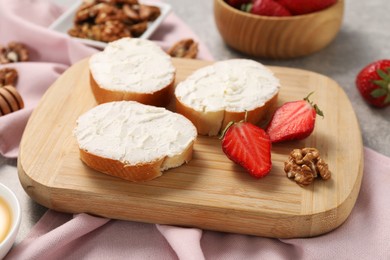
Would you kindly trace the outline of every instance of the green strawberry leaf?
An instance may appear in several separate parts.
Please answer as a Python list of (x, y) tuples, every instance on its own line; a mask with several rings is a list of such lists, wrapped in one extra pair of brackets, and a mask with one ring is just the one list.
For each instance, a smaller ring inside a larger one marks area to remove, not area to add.
[(245, 12), (250, 12), (252, 8), (253, 4), (249, 3), (247, 4), (242, 4), (240, 7), (241, 10)]
[[(236, 123), (237, 122), (231, 121), (230, 121), (222, 132), (220, 136), (219, 137), (219, 138), (221, 141), (224, 137), (228, 129)], [(245, 112), (244, 119), (240, 121), (239, 122), (239, 123), (246, 122), (247, 122), (248, 112), (246, 109)]]
[(384, 80), (373, 80), (373, 83), (378, 86), (379, 86), (384, 89), (387, 89), (388, 88), (388, 84), (390, 84)]
[(315, 110), (318, 115), (324, 117), (324, 115), (322, 111), (323, 110), (320, 110), (318, 106), (315, 104), (313, 105), (315, 106), (313, 106)]
[(369, 94), (374, 98), (379, 98), (385, 96), (387, 94), (387, 90), (382, 88), (378, 88), (374, 90)]
[(388, 74), (382, 70), (380, 69), (378, 69), (377, 72), (380, 77), (384, 80), (388, 82), (390, 81), (390, 77), (389, 74)]
[(222, 132), (220, 136), (219, 135), (219, 139), (222, 140), (224, 137), (227, 131), (231, 126), (235, 124), (235, 123), (234, 121), (230, 121)]
[(315, 91), (311, 92), (302, 100), (308, 101), (307, 102), (315, 109), (316, 113), (317, 114), (323, 117), (324, 119), (324, 115), (323, 113), (317, 105), (318, 104), (313, 104), (313, 103), (309, 98), (314, 92)]

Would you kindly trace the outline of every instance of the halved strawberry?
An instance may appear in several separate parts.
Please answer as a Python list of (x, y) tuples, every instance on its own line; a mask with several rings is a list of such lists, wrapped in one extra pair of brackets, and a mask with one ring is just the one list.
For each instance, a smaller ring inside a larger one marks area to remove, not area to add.
[(245, 168), (253, 177), (258, 178), (266, 176), (270, 171), (272, 166), (271, 157), (271, 143), (268, 134), (262, 129), (244, 120), (237, 123), (231, 122), (226, 128), (222, 135), (222, 149), (229, 159)]
[(308, 99), (313, 92), (306, 97), (302, 100), (290, 102), (284, 104), (276, 110), (273, 116), (266, 129), (272, 143), (274, 143), (291, 140), (298, 140), (303, 139), (307, 137), (313, 132), (315, 124), (316, 114), (323, 116), (322, 111), (314, 104)]

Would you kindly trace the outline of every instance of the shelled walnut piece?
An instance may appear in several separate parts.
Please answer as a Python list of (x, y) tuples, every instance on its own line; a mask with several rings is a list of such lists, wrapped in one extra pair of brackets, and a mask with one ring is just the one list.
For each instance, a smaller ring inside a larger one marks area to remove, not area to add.
[(27, 48), (24, 44), (17, 42), (11, 42), (6, 46), (0, 46), (0, 64), (5, 64), (15, 62), (29, 61), (29, 52)]
[(192, 39), (184, 39), (175, 43), (167, 52), (170, 56), (180, 58), (188, 58), (192, 59), (196, 58), (198, 51), (198, 43), (197, 43)]
[(311, 184), (319, 175), (322, 179), (327, 180), (331, 178), (331, 173), (328, 167), (328, 165), (320, 156), (319, 151), (315, 148), (304, 148), (302, 149), (295, 149), (291, 152), (287, 162), (284, 163), (284, 170), (286, 173), (288, 178), (294, 179), (295, 182), (300, 185), (303, 186)]
[(4, 69), (0, 69), (0, 87), (7, 86), (5, 85), (10, 85), (15, 86), (18, 78), (18, 74), (16, 70), (12, 68), (2, 68)]
[(139, 37), (147, 30), (148, 22), (154, 21), (161, 13), (160, 8), (153, 6), (140, 4), (137, 0), (124, 0), (120, 1), (108, 0), (94, 0), (92, 1), (84, 1), (75, 14), (74, 25), (68, 32), (68, 34), (74, 37), (83, 38), (106, 42), (110, 42), (125, 37)]

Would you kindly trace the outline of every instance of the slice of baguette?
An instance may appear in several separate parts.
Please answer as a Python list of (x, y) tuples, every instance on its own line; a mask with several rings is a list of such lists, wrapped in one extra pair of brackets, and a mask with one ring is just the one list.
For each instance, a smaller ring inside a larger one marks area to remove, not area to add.
[(176, 70), (172, 63), (171, 57), (162, 50), (158, 45), (151, 41), (143, 39), (129, 38), (124, 38), (109, 43), (103, 51), (92, 55), (89, 61), (90, 83), (95, 98), (99, 104), (114, 101), (128, 100), (135, 101), (148, 105), (161, 106), (166, 106), (171, 100), (173, 96), (175, 75)]
[(196, 129), (190, 121), (181, 115), (162, 108), (145, 105), (132, 101), (118, 101), (98, 105), (79, 117), (74, 131), (79, 147), (81, 160), (90, 167), (98, 171), (130, 181), (146, 181), (162, 176), (162, 171), (179, 166), (190, 161), (192, 157), (193, 145), (197, 136)]
[(276, 108), (278, 95), (280, 87), (279, 81), (268, 68), (257, 62), (251, 60), (241, 59), (234, 59), (214, 63), (213, 65), (207, 66), (196, 71), (185, 80), (179, 83), (175, 90), (176, 112), (184, 115), (195, 125), (199, 134), (213, 136), (218, 135), (226, 126), (231, 121), (239, 121), (244, 119), (246, 111), (248, 112), (247, 121), (255, 124), (267, 119), (271, 112)]

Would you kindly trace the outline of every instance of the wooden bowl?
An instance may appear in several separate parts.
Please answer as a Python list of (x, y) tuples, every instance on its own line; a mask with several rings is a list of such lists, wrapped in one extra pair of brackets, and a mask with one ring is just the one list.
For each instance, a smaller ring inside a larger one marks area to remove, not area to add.
[(342, 22), (344, 10), (344, 0), (340, 0), (335, 4), (323, 10), (309, 14), (285, 17), (275, 17), (261, 16), (243, 12), (232, 7), (222, 0), (214, 0), (214, 16), (217, 27), (226, 44), (235, 49), (251, 56), (267, 58), (284, 59), (298, 57), (308, 55), (318, 51), (325, 47), (334, 39), (338, 32)]

